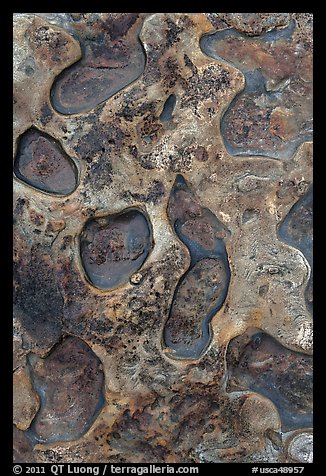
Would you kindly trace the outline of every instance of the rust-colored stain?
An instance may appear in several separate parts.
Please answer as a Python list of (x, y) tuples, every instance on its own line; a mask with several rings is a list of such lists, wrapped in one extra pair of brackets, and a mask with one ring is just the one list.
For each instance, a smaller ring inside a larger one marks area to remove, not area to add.
[(279, 410), (282, 422), (282, 428), (287, 431), (312, 426), (312, 357), (304, 354), (292, 351), (280, 345), (276, 340), (257, 329), (249, 329), (247, 334), (235, 339), (230, 342), (227, 357), (227, 364), (229, 368), (229, 386), (235, 388), (247, 388), (255, 391), (270, 398)]

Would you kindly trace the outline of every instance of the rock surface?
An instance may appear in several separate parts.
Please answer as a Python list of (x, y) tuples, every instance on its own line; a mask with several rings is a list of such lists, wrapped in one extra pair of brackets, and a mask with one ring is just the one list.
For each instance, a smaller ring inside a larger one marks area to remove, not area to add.
[(29, 360), (32, 370), (34, 386), (40, 397), (41, 403), (39, 412), (35, 417), (31, 426), (31, 431), (37, 440), (49, 442), (71, 440), (76, 439), (86, 432), (96, 417), (103, 405), (102, 389), (103, 385), (103, 375), (101, 363), (84, 341), (75, 337), (67, 337), (44, 359), (40, 359), (34, 354), (30, 354)]
[(25, 430), (28, 429), (34, 418), (39, 408), (39, 398), (32, 385), (29, 371), (27, 366), (21, 367), (15, 370), (13, 376), (13, 385), (15, 390), (13, 396), (13, 421), (17, 428), (21, 430)]
[(166, 13), (144, 14), (106, 13), (22, 13), (14, 15), (14, 139), (13, 150), (14, 190), (14, 462), (60, 463), (64, 462), (191, 463), (214, 462), (312, 462), (312, 454), (312, 222), (312, 14), (305, 13)]

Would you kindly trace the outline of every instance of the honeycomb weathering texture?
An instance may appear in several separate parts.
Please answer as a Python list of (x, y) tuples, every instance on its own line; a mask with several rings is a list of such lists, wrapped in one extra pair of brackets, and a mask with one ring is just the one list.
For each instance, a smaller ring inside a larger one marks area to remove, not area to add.
[(248, 333), (250, 337), (244, 335), (231, 341), (229, 346), (227, 358), (229, 381), (230, 386), (246, 388), (256, 391), (270, 398), (279, 410), (283, 430), (293, 430), (312, 426), (312, 357), (298, 352), (294, 352), (285, 348), (274, 339), (263, 332), (254, 332), (250, 329)]
[[(299, 249), (305, 256), (308, 261), (311, 268), (311, 274), (313, 272), (313, 191), (312, 187), (309, 191), (295, 203), (286, 216), (279, 228), (279, 236), (282, 240)], [(313, 275), (311, 275), (306, 291), (306, 298), (308, 307), (312, 312), (313, 306)]]
[(36, 358), (34, 353), (30, 355), (29, 361), (32, 371), (34, 388), (40, 396), (41, 403), (40, 409), (31, 426), (31, 432), (38, 441), (48, 442), (73, 440), (84, 434), (91, 425), (104, 402), (102, 394), (103, 380), (103, 374), (100, 361), (89, 348), (83, 340), (73, 337), (69, 337), (62, 341), (44, 360)]
[(245, 77), (245, 88), (234, 100), (222, 118), (221, 129), (225, 144), (230, 153), (236, 155), (247, 154), (289, 158), (300, 143), (310, 139), (312, 135), (312, 55), (307, 53), (307, 43), (301, 44), (307, 40), (298, 36), (295, 26), (295, 21), (291, 20), (285, 28), (273, 30), (251, 38), (231, 28), (222, 30), (205, 36), (201, 39), (201, 49), (209, 56), (226, 60), (241, 70)]
[(88, 462), (137, 463), (245, 463), (249, 462), (296, 463), (312, 462), (312, 313), (313, 309), (312, 46), (312, 14), (304, 13), (21, 13), (14, 15), (14, 212), (14, 354), (13, 359), (14, 407), (13, 446), (15, 462), (38, 463)]
[(188, 247), (191, 259), (190, 267), (180, 280), (175, 291), (169, 317), (164, 327), (164, 341), (169, 351), (169, 355), (178, 358), (187, 358), (198, 359), (209, 343), (211, 337), (210, 320), (220, 309), (225, 299), (229, 285), (230, 273), (227, 255), (223, 239), (227, 236), (228, 231), (217, 218), (208, 209), (201, 207), (182, 176), (178, 175), (172, 189), (168, 209), (169, 218), (174, 231), (183, 243)]
[(142, 21), (138, 14), (111, 14), (101, 15), (96, 18), (84, 21), (81, 14), (77, 14), (72, 20), (71, 26), (81, 45), (83, 55), (80, 61), (62, 72), (55, 81), (51, 91), (51, 96), (54, 109), (63, 114), (73, 114), (88, 111), (104, 101), (139, 77), (145, 67), (145, 55), (138, 37)]
[(73, 161), (64, 152), (56, 140), (41, 132), (36, 130), (30, 129), (21, 136), (18, 150), (15, 162), (15, 172), (17, 177), (28, 184), (41, 191), (58, 195), (66, 195), (72, 193), (75, 189), (77, 185), (77, 170)]
[(91, 283), (95, 286), (101, 289), (113, 289), (126, 282), (131, 278), (142, 265), (146, 259), (152, 246), (151, 239), (151, 231), (147, 219), (141, 211), (135, 209), (131, 209), (114, 216), (103, 217), (89, 221), (85, 226), (80, 237), (80, 244), (81, 260), (87, 276)]

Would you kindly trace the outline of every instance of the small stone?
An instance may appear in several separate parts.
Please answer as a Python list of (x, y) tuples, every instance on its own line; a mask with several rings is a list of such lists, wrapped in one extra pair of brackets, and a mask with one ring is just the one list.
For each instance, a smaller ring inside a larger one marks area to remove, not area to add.
[(33, 388), (28, 369), (25, 367), (20, 367), (13, 373), (13, 383), (15, 390), (13, 397), (13, 420), (18, 429), (25, 430), (29, 427), (39, 408), (40, 400)]
[(291, 458), (301, 463), (313, 463), (313, 434), (306, 432), (295, 436), (291, 441), (288, 447), (288, 453)]
[(65, 226), (65, 221), (62, 219), (58, 219), (60, 220), (50, 220), (47, 225), (46, 230), (49, 233), (57, 233), (63, 230)]
[(137, 273), (133, 274), (130, 278), (130, 282), (135, 285), (136, 285), (140, 284), (143, 278), (143, 275), (140, 273)]
[(269, 287), (268, 283), (267, 285), (263, 285), (259, 287), (259, 296), (264, 297), (265, 297), (268, 291)]

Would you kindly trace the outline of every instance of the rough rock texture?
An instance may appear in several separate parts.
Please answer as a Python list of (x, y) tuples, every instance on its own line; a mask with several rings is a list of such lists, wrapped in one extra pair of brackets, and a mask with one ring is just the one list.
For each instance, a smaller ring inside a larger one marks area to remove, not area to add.
[(249, 328), (246, 334), (234, 339), (230, 342), (226, 359), (228, 370), (228, 386), (234, 390), (238, 388), (254, 390), (270, 398), (278, 409), (282, 423), (282, 429), (287, 431), (299, 428), (312, 426), (312, 357), (304, 354), (287, 349), (274, 339), (266, 334)]
[(13, 420), (15, 425), (21, 430), (26, 430), (32, 422), (39, 408), (39, 399), (33, 388), (28, 367), (20, 367), (13, 372), (13, 383), (15, 391), (13, 397)]
[(15, 164), (15, 171), (16, 177), (37, 189), (48, 193), (62, 195), (68, 195), (73, 192), (77, 185), (77, 170), (72, 160), (65, 154), (60, 145), (56, 140), (37, 130), (29, 129), (20, 138)]
[(26, 13), (14, 15), (14, 393), (15, 397), (14, 454), (15, 462), (197, 462), (312, 462), (312, 135), (312, 15), (303, 13), (179, 13), (134, 14), (114, 13)]
[(101, 363), (84, 341), (75, 337), (68, 337), (58, 344), (45, 359), (40, 359), (34, 354), (30, 354), (29, 362), (32, 368), (33, 384), (41, 399), (41, 407), (32, 424), (31, 431), (39, 441), (56, 441), (76, 439), (86, 431), (96, 417), (103, 405), (102, 389), (103, 385), (103, 375)]

